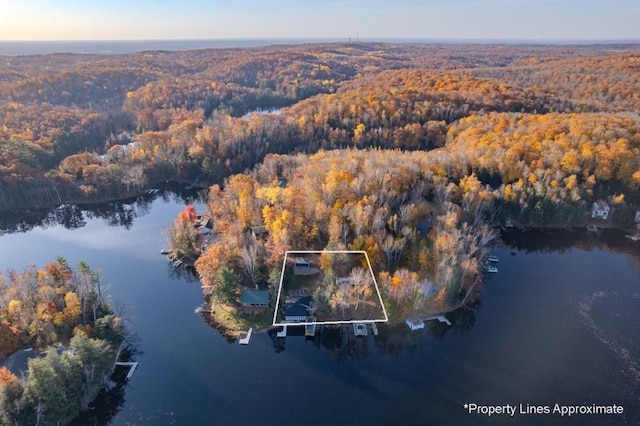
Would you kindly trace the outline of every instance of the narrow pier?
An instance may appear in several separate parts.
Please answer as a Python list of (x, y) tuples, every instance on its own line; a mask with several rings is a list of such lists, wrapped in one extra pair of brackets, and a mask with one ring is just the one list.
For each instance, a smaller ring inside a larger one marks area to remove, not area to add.
[(248, 345), (252, 334), (253, 329), (251, 327), (244, 338), (239, 339), (239, 344), (244, 345)]
[(443, 315), (437, 315), (439, 316), (434, 316), (423, 319), (423, 321), (436, 320), (437, 320), (450, 326), (453, 324)]
[(134, 372), (138, 365), (138, 362), (116, 362), (115, 365), (118, 366), (126, 366), (130, 367), (129, 371), (126, 377), (126, 380), (129, 380), (132, 376)]

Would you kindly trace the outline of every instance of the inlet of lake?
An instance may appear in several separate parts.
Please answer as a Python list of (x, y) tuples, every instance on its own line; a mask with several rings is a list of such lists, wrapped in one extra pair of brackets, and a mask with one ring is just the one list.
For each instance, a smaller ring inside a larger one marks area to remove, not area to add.
[[(134, 202), (82, 208), (69, 205), (40, 217), (32, 211), (0, 220), (0, 270), (24, 268), (34, 261), (39, 267), (63, 255), (73, 266), (81, 259), (102, 270), (112, 298), (123, 303), (137, 335), (139, 367), (123, 389), (101, 399), (80, 424), (201, 425), (317, 425), (636, 424), (640, 423), (640, 244), (626, 240), (621, 232), (609, 231), (599, 236), (578, 232), (519, 232), (504, 235), (505, 244), (491, 252), (499, 258), (499, 272), (486, 278), (479, 303), (448, 314), (453, 326), (432, 321), (422, 330), (411, 332), (404, 323), (393, 327), (381, 325), (379, 336), (355, 337), (350, 329), (327, 331), (311, 339), (300, 335), (279, 339), (267, 333), (254, 333), (248, 346), (229, 341), (193, 311), (202, 303), (201, 285), (171, 266), (160, 251), (167, 243), (162, 231), (184, 206), (184, 198), (164, 190)], [(577, 405), (623, 405), (623, 415), (587, 414), (562, 417), (558, 414), (470, 415), (464, 404), (532, 406)]]

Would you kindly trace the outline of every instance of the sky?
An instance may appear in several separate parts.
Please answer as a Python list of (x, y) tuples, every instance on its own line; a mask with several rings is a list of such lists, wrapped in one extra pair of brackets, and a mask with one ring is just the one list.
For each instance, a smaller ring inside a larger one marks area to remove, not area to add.
[(640, 0), (224, 0), (10, 0), (0, 0), (0, 40), (124, 40), (299, 38), (345, 39), (359, 37), (363, 39), (400, 38), (515, 40), (640, 40)]

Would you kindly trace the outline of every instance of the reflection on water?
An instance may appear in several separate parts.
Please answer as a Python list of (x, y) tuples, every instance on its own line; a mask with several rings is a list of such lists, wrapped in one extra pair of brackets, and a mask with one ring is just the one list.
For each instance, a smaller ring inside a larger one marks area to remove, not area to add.
[(572, 230), (557, 230), (551, 231), (534, 229), (526, 231), (512, 230), (503, 232), (502, 239), (507, 246), (525, 253), (550, 252), (563, 253), (570, 249), (575, 248), (588, 251), (595, 249), (609, 250), (624, 253), (629, 253), (640, 256), (640, 243), (634, 243), (625, 237), (625, 232), (613, 229), (605, 229), (598, 234), (588, 233), (586, 229)]
[(0, 212), (0, 235), (19, 232), (27, 232), (35, 228), (47, 228), (58, 225), (70, 230), (85, 227), (88, 220), (100, 219), (109, 225), (130, 229), (135, 219), (149, 213), (150, 206), (157, 200), (181, 204), (187, 204), (194, 201), (198, 195), (198, 189), (186, 189), (183, 184), (167, 183), (154, 190), (150, 190), (140, 196), (130, 199), (105, 203), (98, 203), (82, 205), (63, 205), (48, 209), (33, 209), (17, 211), (10, 211)]
[[(636, 269), (639, 248), (615, 231), (605, 231), (599, 238), (582, 233), (509, 232), (504, 235), (505, 246), (494, 249), (493, 254), (500, 258), (500, 272), (485, 280), (481, 302), (446, 314), (453, 326), (430, 320), (424, 329), (412, 333), (403, 323), (393, 326), (379, 326), (379, 336), (355, 337), (351, 328), (324, 329), (312, 340), (293, 330), (286, 339), (277, 338), (274, 333), (255, 333), (247, 347), (226, 339), (193, 312), (202, 302), (201, 288), (185, 268), (173, 268), (159, 252), (166, 243), (161, 231), (184, 207), (184, 197), (158, 193), (145, 201), (112, 206), (73, 208), (57, 213), (64, 221), (52, 220), (50, 228), (15, 234), (29, 222), (19, 217), (0, 238), (3, 266), (20, 268), (32, 261), (43, 264), (61, 254), (74, 263), (81, 259), (102, 269), (115, 300), (124, 300), (131, 309), (134, 327), (140, 337), (140, 366), (124, 390), (115, 386), (104, 394), (81, 424), (290, 424), (303, 418), (306, 425), (439, 424), (467, 425), (509, 423), (513, 419), (470, 417), (462, 408), (464, 403), (510, 404), (624, 404), (626, 417), (611, 420), (619, 424), (639, 424), (640, 388), (635, 375), (640, 349), (640, 278)], [(517, 417), (515, 424), (567, 424), (566, 417)], [(575, 424), (602, 424), (611, 419), (583, 417), (574, 419)]]

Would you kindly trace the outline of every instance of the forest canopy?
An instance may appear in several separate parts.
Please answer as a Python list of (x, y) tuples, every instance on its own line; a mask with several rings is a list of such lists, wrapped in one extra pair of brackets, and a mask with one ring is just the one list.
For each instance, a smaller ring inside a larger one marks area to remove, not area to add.
[(519, 46), (348, 43), (232, 49), (216, 49), (180, 52), (144, 52), (125, 55), (52, 55), (0, 57), (0, 210), (56, 205), (71, 202), (119, 199), (137, 194), (167, 180), (221, 184), (226, 176), (254, 167), (268, 154), (313, 153), (320, 149), (365, 148), (428, 150), (446, 145), (448, 132), (460, 120), (495, 113), (633, 115), (638, 111), (638, 53), (636, 45), (568, 46)]

